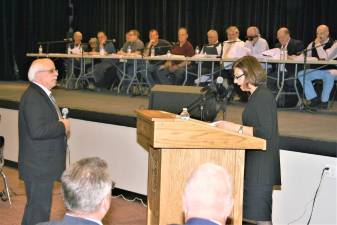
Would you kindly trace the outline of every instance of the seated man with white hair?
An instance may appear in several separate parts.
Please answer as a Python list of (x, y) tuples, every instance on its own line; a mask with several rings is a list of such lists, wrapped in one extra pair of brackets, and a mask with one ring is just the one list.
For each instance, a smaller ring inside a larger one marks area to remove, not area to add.
[(40, 223), (37, 225), (102, 225), (102, 220), (110, 208), (111, 198), (111, 190), (113, 187), (113, 182), (108, 172), (107, 162), (97, 157), (92, 158), (85, 158), (75, 163), (63, 173), (61, 179), (62, 185), (62, 189), (65, 205), (67, 209), (67, 212), (62, 221), (55, 221)]
[(207, 163), (202, 165), (194, 171), (187, 181), (184, 191), (183, 198), (183, 208), (185, 217), (186, 225), (225, 225), (233, 206), (232, 189), (232, 185), (231, 178), (227, 172), (223, 167), (211, 163)]
[(262, 53), (263, 52), (269, 49), (269, 47), (268, 43), (265, 39), (261, 37), (259, 29), (255, 26), (252, 26), (247, 28), (247, 33), (246, 31), (247, 39), (244, 46), (249, 49), (250, 49), (252, 55), (256, 57), (259, 57)]

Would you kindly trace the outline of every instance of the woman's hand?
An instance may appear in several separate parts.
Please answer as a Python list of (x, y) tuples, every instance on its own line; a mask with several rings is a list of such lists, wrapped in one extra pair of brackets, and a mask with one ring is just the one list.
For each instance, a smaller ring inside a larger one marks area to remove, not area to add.
[(215, 125), (216, 127), (224, 129), (230, 131), (237, 132), (237, 131), (240, 127), (241, 126), (232, 122), (226, 121), (218, 121)]

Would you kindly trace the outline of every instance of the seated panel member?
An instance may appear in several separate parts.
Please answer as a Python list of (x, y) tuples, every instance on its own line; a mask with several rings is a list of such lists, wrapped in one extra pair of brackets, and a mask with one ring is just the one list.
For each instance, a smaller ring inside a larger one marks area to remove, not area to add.
[[(157, 74), (157, 78), (161, 85), (162, 84), (174, 84), (179, 85), (183, 83), (185, 76), (185, 71), (186, 63), (189, 63), (185, 61), (176, 61), (168, 60), (170, 61), (166, 61), (164, 65), (160, 66), (159, 70)], [(194, 54), (194, 49), (190, 42), (188, 40), (188, 30), (185, 28), (180, 28), (178, 31), (178, 42), (172, 47), (171, 52), (172, 54), (177, 55), (182, 55), (186, 57), (192, 57)]]
[[(114, 66), (115, 60), (113, 59), (101, 59), (99, 63), (95, 65), (94, 72), (94, 76), (95, 86), (100, 88), (103, 87), (109, 87), (110, 85), (108, 81), (110, 81), (112, 77), (115, 77), (115, 74), (108, 74), (108, 70)], [(114, 45), (112, 42), (108, 41), (107, 35), (103, 31), (99, 31), (97, 34), (98, 44), (96, 51), (101, 55), (105, 55), (109, 54), (116, 53), (116, 50)], [(114, 70), (113, 73), (115, 73)]]
[[(282, 52), (282, 50), (286, 50), (288, 55), (289, 59), (293, 58), (295, 56), (300, 54), (300, 52), (304, 49), (302, 41), (298, 40), (292, 38), (290, 32), (286, 27), (281, 27), (277, 32), (277, 38), (279, 42), (275, 45), (276, 48), (280, 48)], [(295, 65), (293, 64), (281, 64), (276, 66), (281, 66), (280, 67), (280, 72), (281, 74), (284, 70), (285, 72), (285, 76), (286, 78), (290, 77), (294, 77), (295, 69)], [(268, 87), (272, 90), (277, 90), (276, 82), (277, 76), (277, 67), (273, 66), (275, 71), (267, 75), (275, 79), (272, 79), (268, 80)], [(284, 88), (285, 91), (294, 91), (294, 85), (292, 80), (287, 80), (289, 81), (285, 81)], [(294, 99), (289, 102), (292, 102), (292, 105), (296, 105), (297, 101), (297, 98), (294, 94), (293, 96), (288, 96), (285, 98)]]
[[(144, 46), (146, 46), (143, 53), (143, 56), (146, 57), (151, 55), (152, 49), (154, 49), (154, 55), (156, 56), (161, 55), (165, 55), (166, 54), (168, 50), (170, 50), (172, 46), (170, 42), (164, 39), (160, 39), (159, 36), (158, 31), (155, 29), (151, 29), (149, 32), (149, 42)], [(149, 63), (147, 67), (148, 74), (148, 78), (151, 85), (151, 86), (159, 82), (155, 80), (156, 78), (156, 73), (160, 65), (164, 63), (163, 61), (157, 60), (152, 60), (154, 61), (149, 61)], [(143, 77), (145, 77), (145, 65), (141, 65), (140, 68)]]
[[(131, 56), (137, 56), (142, 55), (142, 51), (144, 50), (144, 43), (139, 39), (140, 35), (139, 31), (135, 29), (130, 29), (126, 34), (126, 41), (123, 45), (121, 49), (117, 52), (118, 55)], [(135, 61), (133, 60), (128, 60), (126, 64), (126, 70), (125, 72), (129, 77), (133, 76), (134, 65)], [(117, 72), (118, 78), (121, 79), (123, 75), (121, 71), (123, 71), (123, 63), (119, 63), (118, 67), (119, 67), (118, 71)], [(126, 80), (122, 85), (125, 87), (127, 87), (130, 81)], [(130, 49), (130, 52), (128, 52), (128, 49)]]
[(89, 42), (88, 54), (91, 55), (95, 55), (99, 54), (98, 49), (98, 39), (94, 37), (92, 38), (90, 38), (88, 44)]
[[(67, 53), (69, 48), (70, 50), (69, 54), (81, 54), (88, 49), (86, 44), (82, 44), (82, 34), (80, 31), (76, 31), (73, 35), (73, 42), (66, 45), (66, 49)], [(66, 76), (69, 77), (74, 69), (74, 72), (77, 77), (81, 66), (81, 64), (80, 59), (76, 58), (75, 60), (74, 58), (74, 65), (71, 63), (73, 63), (72, 59), (65, 59), (64, 61)], [(71, 67), (74, 66), (74, 68)]]
[(61, 178), (62, 190), (65, 206), (67, 211), (62, 220), (39, 223), (38, 225), (102, 225), (102, 220), (110, 208), (111, 200), (111, 190), (113, 187), (113, 182), (109, 174), (106, 161), (96, 157), (85, 158), (76, 162), (64, 172)]
[[(305, 89), (304, 91), (306, 99), (310, 101), (309, 107), (313, 108), (317, 108), (328, 109), (328, 103), (331, 91), (333, 90), (334, 80), (337, 80), (337, 66), (331, 65), (318, 70), (310, 69), (306, 70), (305, 78), (303, 72), (305, 71), (300, 71), (298, 75), (298, 79), (302, 85)], [(315, 57), (322, 60), (326, 60), (337, 59), (337, 41), (334, 45), (333, 39), (329, 37), (329, 30), (328, 26), (324, 25), (317, 26), (316, 35), (316, 39), (308, 45), (308, 56)], [(318, 96), (313, 86), (313, 80), (323, 80), (323, 88), (322, 92), (321, 97)], [(304, 82), (304, 77), (305, 79), (305, 85)]]
[(269, 49), (269, 46), (267, 41), (261, 37), (259, 29), (255, 26), (252, 26), (247, 28), (247, 39), (244, 46), (251, 50), (251, 55), (252, 55), (256, 57), (261, 55), (262, 53), (263, 52)]
[[(201, 54), (212, 55), (219, 57), (221, 57), (222, 48), (222, 44), (218, 40), (218, 32), (212, 29), (207, 32), (207, 36), (208, 44), (204, 45), (200, 52)], [(212, 73), (212, 63), (214, 67), (213, 69), (213, 73), (216, 73), (219, 69), (217, 63), (207, 62), (202, 62), (202, 68), (200, 82), (204, 82), (211, 81), (210, 79), (212, 78), (208, 75)], [(195, 83), (199, 83), (199, 82), (198, 78), (197, 80), (196, 78)], [(197, 70), (196, 68), (193, 70)]]

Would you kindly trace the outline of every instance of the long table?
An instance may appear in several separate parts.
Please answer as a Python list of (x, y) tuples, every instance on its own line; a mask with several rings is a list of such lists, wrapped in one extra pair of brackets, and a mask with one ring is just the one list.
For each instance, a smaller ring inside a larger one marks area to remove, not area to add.
[[(169, 60), (174, 61), (180, 61), (193, 62), (197, 64), (197, 72), (196, 74), (188, 70), (188, 63), (186, 63), (185, 70), (185, 79), (182, 85), (185, 85), (189, 74), (195, 75), (197, 78), (196, 86), (200, 84), (200, 79), (202, 75), (202, 63), (207, 62), (211, 62), (212, 65), (210, 75), (213, 79), (213, 75), (215, 72), (215, 64), (218, 64), (219, 71), (221, 72), (222, 65), (227, 62), (231, 63), (235, 62), (238, 58), (217, 58), (212, 56), (202, 55), (196, 55), (192, 57), (188, 57), (173, 55), (152, 56), (146, 57), (130, 55), (130, 56), (114, 54), (104, 55), (78, 54), (48, 53), (49, 54), (43, 53), (42, 54), (36, 53), (27, 53), (26, 56), (29, 57), (42, 58), (42, 57), (72, 59), (72, 71), (70, 76), (66, 77), (66, 86), (67, 88), (70, 80), (76, 79), (75, 87), (78, 87), (79, 82), (84, 81), (88, 82), (88, 79), (92, 78), (94, 73), (94, 59), (113, 59), (123, 64), (123, 68), (121, 72), (123, 75), (118, 86), (118, 92), (120, 92), (123, 81), (130, 81), (127, 88), (126, 92), (129, 93), (131, 85), (135, 84), (140, 86), (143, 85), (151, 86), (148, 77), (148, 66), (150, 61), (165, 61)], [(324, 61), (320, 60), (309, 60), (304, 63), (304, 59), (290, 60), (292, 59), (285, 60), (281, 60), (269, 58), (257, 58), (260, 63), (265, 65), (266, 71), (269, 64), (277, 64), (282, 65), (291, 64), (295, 65), (295, 70), (294, 77), (288, 78), (285, 75), (285, 70), (280, 69), (280, 65), (278, 68), (276, 81), (278, 90), (276, 94), (276, 101), (281, 94), (293, 94), (297, 95), (300, 105), (302, 102), (297, 86), (298, 65), (320, 65), (323, 67), (329, 65), (337, 65), (337, 60)], [(140, 72), (137, 66), (137, 61), (141, 61), (145, 62), (145, 74), (144, 81), (139, 80), (136, 73)], [(286, 80), (293, 80), (295, 92), (285, 92), (283, 89)], [(79, 76), (76, 78), (76, 77), (73, 70), (74, 60), (80, 60), (81, 63)], [(131, 60), (134, 61), (133, 66), (133, 74), (126, 74), (126, 63)], [(86, 72), (86, 64), (88, 64), (92, 67), (90, 72)], [(120, 67), (115, 63), (112, 64), (120, 71)]]

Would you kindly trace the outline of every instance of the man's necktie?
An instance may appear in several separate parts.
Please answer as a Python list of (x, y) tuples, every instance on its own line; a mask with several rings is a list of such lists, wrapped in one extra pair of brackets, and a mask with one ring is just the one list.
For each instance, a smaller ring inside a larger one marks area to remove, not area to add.
[(61, 111), (60, 110), (56, 103), (56, 101), (52, 94), (50, 94), (49, 97), (58, 115), (59, 119), (63, 118), (62, 117)]

